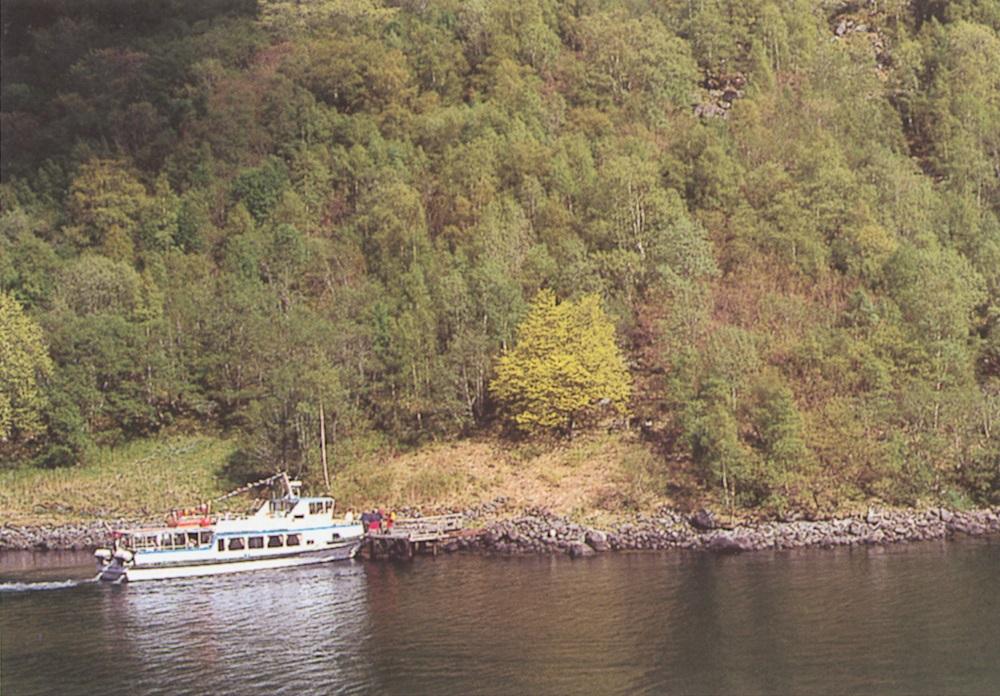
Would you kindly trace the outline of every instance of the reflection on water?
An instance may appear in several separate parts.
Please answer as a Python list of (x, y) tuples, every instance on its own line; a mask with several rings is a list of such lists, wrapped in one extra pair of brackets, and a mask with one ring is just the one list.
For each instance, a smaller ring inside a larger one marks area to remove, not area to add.
[[(872, 549), (763, 553), (724, 557), (681, 553), (604, 555), (580, 561), (558, 558), (492, 559), (461, 557), (393, 564), (343, 563), (317, 567), (115, 587), (88, 583), (50, 592), (0, 592), (0, 690), (5, 694), (85, 694), (119, 684), (134, 693), (495, 693), (499, 694), (638, 693), (995, 693), (1000, 681), (1000, 544), (979, 542)], [(40, 557), (6, 554), (0, 558), (0, 581), (24, 583), (89, 576), (89, 556)]]
[[(248, 576), (231, 576), (206, 584), (198, 579), (129, 587), (120, 600), (106, 594), (104, 603), (105, 625), (124, 621), (123, 638), (133, 662), (169, 666), (155, 683), (167, 686), (173, 693), (190, 686), (218, 693), (232, 688), (233, 680), (248, 687), (255, 684), (280, 684), (291, 681), (300, 684), (347, 683), (368, 681), (363, 673), (354, 673), (360, 662), (339, 661), (337, 657), (357, 652), (352, 642), (365, 633), (364, 592), (365, 579), (362, 566), (347, 564), (308, 571), (291, 578), (278, 573), (260, 573), (248, 586)], [(178, 622), (177, 612), (183, 612), (187, 619)]]

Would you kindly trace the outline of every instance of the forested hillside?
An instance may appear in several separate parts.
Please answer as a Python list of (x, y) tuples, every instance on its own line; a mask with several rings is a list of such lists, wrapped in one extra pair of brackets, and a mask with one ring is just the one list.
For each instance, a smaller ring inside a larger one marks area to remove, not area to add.
[(235, 474), (288, 466), (318, 480), (320, 412), (334, 468), (359, 451), (469, 436), (517, 438), (490, 384), (537, 293), (575, 303), (595, 294), (614, 324), (631, 380), (625, 426), (641, 434), (666, 480), (693, 481), (706, 492), (750, 507), (822, 509), (846, 500), (1000, 502), (1000, 4), (994, 0), (651, 0), (611, 1), (305, 0), (3, 0), (0, 246), (0, 458), (9, 466), (57, 467), (85, 461), (90, 449), (168, 430), (239, 433)]

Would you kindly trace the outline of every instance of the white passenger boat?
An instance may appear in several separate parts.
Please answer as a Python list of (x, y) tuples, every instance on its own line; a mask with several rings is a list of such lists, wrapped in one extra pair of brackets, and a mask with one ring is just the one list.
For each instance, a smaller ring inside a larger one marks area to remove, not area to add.
[(206, 506), (186, 514), (173, 512), (166, 525), (115, 531), (112, 547), (98, 549), (95, 553), (100, 580), (117, 582), (165, 579), (297, 566), (349, 559), (357, 552), (364, 535), (363, 525), (349, 517), (334, 517), (334, 499), (327, 497), (301, 497), (299, 482), (289, 480), (286, 474), (280, 474), (253, 485), (260, 485), (278, 480), (284, 484), (286, 494), (263, 502), (254, 514), (246, 516), (212, 516)]

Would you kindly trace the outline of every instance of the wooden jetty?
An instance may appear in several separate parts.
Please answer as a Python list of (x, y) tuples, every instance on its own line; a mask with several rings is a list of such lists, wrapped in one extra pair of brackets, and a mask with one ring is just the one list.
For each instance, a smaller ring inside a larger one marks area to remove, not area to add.
[(368, 559), (399, 558), (412, 558), (415, 554), (422, 553), (437, 555), (440, 546), (463, 534), (463, 517), (460, 513), (414, 518), (402, 518), (395, 521), (392, 529), (366, 533), (361, 553)]

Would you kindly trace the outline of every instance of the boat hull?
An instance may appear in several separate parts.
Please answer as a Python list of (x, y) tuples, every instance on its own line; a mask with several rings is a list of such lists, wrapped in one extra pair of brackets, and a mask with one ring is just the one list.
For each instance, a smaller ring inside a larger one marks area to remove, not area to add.
[(295, 567), (344, 560), (353, 558), (361, 544), (361, 539), (356, 539), (334, 546), (294, 554), (270, 557), (246, 558), (222, 562), (207, 562), (195, 564), (131, 565), (116, 558), (109, 564), (99, 568), (99, 580), (107, 582), (131, 582), (217, 575), (241, 572)]

